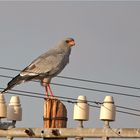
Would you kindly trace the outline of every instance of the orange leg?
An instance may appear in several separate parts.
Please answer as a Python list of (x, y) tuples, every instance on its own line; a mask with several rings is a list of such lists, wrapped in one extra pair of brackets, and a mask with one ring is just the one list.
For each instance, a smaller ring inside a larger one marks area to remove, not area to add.
[(48, 86), (45, 86), (45, 93), (48, 98), (49, 93), (48, 95)]
[(53, 93), (51, 89), (50, 85), (49, 83), (46, 87), (45, 85), (45, 91), (47, 98), (49, 96), (49, 92), (51, 97), (52, 96), (53, 98)]
[(48, 87), (47, 85), (49, 92), (50, 90), (50, 94), (53, 98), (53, 93), (51, 89), (50, 84), (48, 84)]

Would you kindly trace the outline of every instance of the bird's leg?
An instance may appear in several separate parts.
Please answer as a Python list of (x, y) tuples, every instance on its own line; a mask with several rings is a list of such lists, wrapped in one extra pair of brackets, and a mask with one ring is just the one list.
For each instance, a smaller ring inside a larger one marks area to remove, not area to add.
[(48, 96), (48, 86), (45, 86), (45, 91), (47, 98)]
[(50, 84), (48, 84), (48, 87), (47, 85), (49, 92), (50, 90), (50, 94), (53, 98), (53, 93), (51, 89)]

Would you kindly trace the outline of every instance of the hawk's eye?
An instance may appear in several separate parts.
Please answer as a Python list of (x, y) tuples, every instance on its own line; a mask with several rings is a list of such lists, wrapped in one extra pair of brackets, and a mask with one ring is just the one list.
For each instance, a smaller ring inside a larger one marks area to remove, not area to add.
[(74, 40), (72, 39), (68, 39), (67, 38), (66, 43), (74, 42)]
[(71, 40), (66, 40), (66, 43), (69, 43), (70, 41)]

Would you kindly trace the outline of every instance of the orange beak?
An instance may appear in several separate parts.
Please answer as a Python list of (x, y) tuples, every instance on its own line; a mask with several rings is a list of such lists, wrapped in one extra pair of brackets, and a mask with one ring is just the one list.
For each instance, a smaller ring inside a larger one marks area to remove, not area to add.
[(69, 46), (71, 47), (75, 45), (75, 41), (73, 40), (72, 40), (68, 42)]

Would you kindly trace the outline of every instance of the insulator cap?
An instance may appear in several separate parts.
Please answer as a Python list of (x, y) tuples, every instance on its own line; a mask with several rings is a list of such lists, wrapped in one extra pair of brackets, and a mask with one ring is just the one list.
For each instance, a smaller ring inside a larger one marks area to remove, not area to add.
[(7, 116), (7, 106), (5, 101), (4, 94), (0, 94), (0, 118), (6, 118)]
[(114, 101), (112, 96), (106, 96), (102, 105), (101, 104), (100, 115), (100, 119), (104, 121), (115, 121), (116, 112), (116, 108), (114, 104)]
[(17, 96), (12, 96), (10, 100), (10, 101), (7, 111), (7, 120), (13, 121), (11, 120), (21, 121), (22, 119), (22, 110), (19, 97)]
[(77, 102), (74, 106), (74, 110), (73, 119), (76, 120), (83, 121), (87, 121), (89, 118), (89, 107), (87, 103), (86, 96), (79, 96)]

